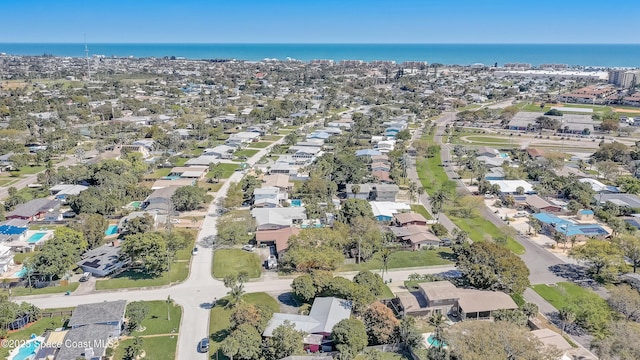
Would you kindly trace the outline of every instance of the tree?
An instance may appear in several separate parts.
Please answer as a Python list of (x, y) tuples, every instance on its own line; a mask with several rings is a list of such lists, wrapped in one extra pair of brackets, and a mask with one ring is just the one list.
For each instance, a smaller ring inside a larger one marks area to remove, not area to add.
[(291, 286), (294, 294), (297, 298), (305, 302), (309, 302), (314, 299), (317, 293), (317, 290), (314, 284), (314, 282), (310, 274), (305, 274), (295, 278), (292, 282)]
[(125, 351), (124, 360), (133, 360), (137, 359), (140, 354), (141, 354), (143, 350), (142, 345), (144, 340), (141, 337), (137, 336), (135, 336), (131, 344), (125, 348)]
[(422, 335), (416, 325), (416, 321), (414, 317), (410, 316), (405, 316), (400, 322), (398, 329), (398, 333), (399, 341), (404, 344), (411, 349), (415, 350), (423, 346), (423, 339)]
[(412, 203), (417, 199), (418, 191), (418, 185), (414, 181), (410, 181), (409, 184), (408, 189), (410, 200), (411, 204)]
[(126, 221), (124, 228), (126, 233), (130, 234), (134, 234), (147, 233), (153, 230), (155, 223), (155, 219), (149, 214), (145, 213), (141, 216), (137, 216), (133, 218)]
[(448, 232), (445, 226), (439, 223), (435, 223), (437, 224), (433, 224), (431, 228), (432, 231), (436, 236), (441, 237), (445, 236), (449, 233)]
[(369, 344), (375, 345), (392, 343), (400, 323), (396, 318), (392, 310), (380, 302), (374, 302), (363, 312), (362, 317), (368, 336)]
[(331, 337), (341, 355), (344, 353), (353, 356), (362, 350), (367, 344), (367, 332), (364, 323), (357, 319), (343, 319), (334, 326)]
[(614, 243), (619, 247), (622, 253), (631, 263), (633, 267), (633, 272), (635, 273), (640, 265), (640, 238), (636, 235), (627, 234), (623, 234), (613, 239)]
[(538, 306), (534, 303), (527, 302), (522, 305), (521, 309), (524, 315), (529, 319), (533, 318), (538, 314), (539, 310)]
[(224, 354), (232, 359), (252, 360), (259, 359), (261, 352), (262, 338), (257, 329), (247, 324), (243, 324), (237, 328), (226, 338), (221, 343), (220, 348)]
[(149, 233), (142, 233), (126, 236), (125, 240), (121, 246), (121, 253), (130, 259), (133, 265), (139, 268), (143, 271), (153, 276), (158, 276), (169, 269), (170, 254), (167, 247), (167, 242), (162, 233), (154, 232)]
[(241, 272), (236, 275), (228, 275), (223, 278), (224, 286), (230, 289), (228, 293), (232, 300), (228, 304), (233, 307), (234, 307), (240, 304), (242, 296), (246, 292), (244, 288), (244, 284), (248, 279), (248, 274), (245, 272)]
[(561, 335), (564, 334), (567, 325), (570, 324), (574, 323), (576, 319), (576, 315), (575, 312), (570, 308), (568, 307), (564, 307), (560, 309), (558, 315), (560, 320), (562, 324), (561, 331)]
[(640, 293), (636, 290), (626, 285), (619, 285), (610, 289), (609, 297), (607, 301), (611, 308), (619, 312), (624, 315), (627, 321), (631, 321), (640, 322)]
[(384, 274), (389, 271), (388, 270), (389, 262), (390, 262), (391, 252), (388, 248), (384, 248), (380, 251), (381, 267), (381, 277), (384, 283)]
[(135, 301), (127, 304), (126, 315), (128, 321), (127, 325), (128, 329), (132, 332), (139, 328), (142, 323), (146, 318), (148, 314), (148, 306), (145, 302), (141, 301)]
[(354, 283), (361, 285), (370, 290), (375, 296), (379, 296), (383, 294), (385, 285), (380, 275), (372, 273), (372, 272), (367, 270), (363, 270), (358, 273), (353, 279)]
[(613, 161), (608, 160), (606, 161), (601, 161), (596, 163), (596, 168), (601, 178), (615, 180), (614, 174), (615, 176), (619, 170), (619, 165)]
[(626, 321), (617, 321), (611, 323), (608, 328), (608, 336), (601, 338), (596, 338), (592, 341), (591, 346), (598, 358), (604, 360), (613, 360), (640, 359), (640, 342), (636, 341), (640, 336), (640, 324)]
[(609, 241), (601, 240), (588, 240), (586, 243), (575, 248), (570, 251), (569, 255), (580, 261), (586, 262), (591, 267), (591, 271), (596, 275), (600, 275), (602, 271), (614, 266), (617, 266), (623, 263), (622, 254), (619, 248)]
[(87, 244), (81, 232), (72, 229), (67, 227), (58, 227), (54, 233), (54, 238), (46, 242), (38, 253), (33, 258), (33, 272), (42, 276), (48, 277), (50, 281), (55, 277), (59, 277), (63, 276), (65, 272), (74, 267), (80, 259), (80, 255), (86, 250)]
[(355, 184), (351, 186), (351, 191), (352, 193), (354, 198), (358, 197), (357, 196), (360, 192), (360, 185), (356, 184)]
[(354, 219), (358, 217), (366, 217), (373, 218), (373, 213), (370, 204), (366, 200), (358, 199), (347, 199), (342, 205), (340, 210), (338, 218), (341, 223), (351, 224)]
[(209, 171), (211, 178), (215, 179), (217, 184), (218, 183), (224, 172), (224, 170), (220, 164), (221, 163), (211, 163), (209, 166)]
[(439, 215), (444, 205), (449, 198), (448, 193), (443, 189), (437, 189), (434, 193), (429, 199), (430, 204), (433, 212), (436, 217), (436, 221), (440, 220), (439, 219)]
[(504, 291), (508, 293), (512, 293), (521, 294), (525, 288), (529, 286), (529, 270), (520, 258), (507, 249), (492, 243), (484, 242), (476, 242), (468, 246), (461, 247), (457, 254), (457, 264), (465, 279), (471, 286), (481, 289), (488, 289)]
[(207, 198), (207, 193), (206, 189), (200, 188), (196, 186), (184, 186), (178, 188), (175, 192), (171, 198), (174, 205), (175, 210), (180, 211), (191, 211), (197, 209), (202, 203), (206, 202)]
[(286, 320), (283, 324), (275, 328), (271, 337), (266, 342), (267, 349), (266, 352), (266, 358), (269, 360), (276, 360), (296, 354), (299, 354), (303, 352), (303, 340), (304, 332), (295, 329), (295, 324)]
[(231, 182), (228, 189), (226, 196), (223, 201), (224, 208), (230, 208), (230, 209), (238, 207), (242, 205), (243, 199), (243, 194), (242, 185), (238, 182)]
[(105, 236), (105, 232), (108, 227), (108, 222), (101, 214), (81, 214), (79, 221), (72, 224), (72, 228), (78, 231), (81, 231), (88, 244), (88, 248), (91, 249), (101, 245)]
[(230, 316), (231, 329), (234, 329), (244, 324), (248, 324), (253, 327), (259, 330), (257, 331), (263, 332), (267, 325), (273, 314), (272, 310), (262, 304), (255, 305), (253, 304), (241, 303), (234, 308)]
[(459, 360), (504, 359), (527, 359), (554, 360), (559, 358), (561, 354), (557, 349), (545, 345), (532, 334), (526, 327), (522, 327), (509, 322), (496, 322), (471, 321), (467, 322), (461, 322), (451, 327), (446, 336), (446, 341), (449, 345), (453, 356)]

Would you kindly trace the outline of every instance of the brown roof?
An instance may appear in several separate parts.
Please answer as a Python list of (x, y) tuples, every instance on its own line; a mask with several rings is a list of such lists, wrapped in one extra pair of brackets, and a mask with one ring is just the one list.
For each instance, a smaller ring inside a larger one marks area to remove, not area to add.
[(544, 150), (536, 148), (528, 148), (527, 151), (528, 154), (532, 157), (544, 156), (545, 153)]
[(502, 310), (503, 309), (516, 309), (519, 307), (510, 296), (502, 292), (494, 291), (485, 291), (470, 289), (459, 289), (460, 295), (458, 302), (460, 309), (466, 313), (467, 313)]
[(275, 242), (277, 252), (282, 252), (288, 248), (288, 239), (292, 236), (300, 234), (300, 229), (296, 227), (289, 227), (276, 230), (260, 230), (256, 231), (256, 240), (258, 243), (265, 242)]
[(408, 225), (410, 226), (400, 227), (390, 227), (390, 230), (398, 237), (403, 237), (410, 236), (421, 233), (430, 232), (429, 227), (422, 225)]
[(427, 298), (428, 302), (444, 300), (456, 299), (460, 298), (460, 289), (459, 289), (449, 281), (436, 281), (432, 282), (420, 283), (418, 285)]
[(265, 187), (276, 187), (284, 189), (286, 188), (293, 187), (293, 183), (289, 181), (289, 176), (285, 174), (275, 174), (271, 175), (265, 175), (262, 180)]
[(438, 245), (440, 243), (440, 239), (435, 235), (430, 232), (424, 232), (420, 233), (404, 237), (403, 236), (403, 240), (408, 241), (409, 241), (413, 244), (416, 244), (425, 242), (434, 244)]
[(412, 212), (408, 212), (404, 213), (399, 213), (394, 215), (395, 218), (398, 223), (403, 224), (409, 223), (412, 222), (425, 222), (426, 224), (427, 219), (423, 216), (420, 214)]
[(557, 206), (552, 204), (547, 201), (539, 196), (535, 195), (531, 195), (533, 196), (527, 196), (525, 202), (528, 205), (537, 209), (541, 209), (552, 206), (557, 207), (559, 206)]
[(385, 171), (374, 171), (371, 173), (373, 177), (375, 177), (380, 181), (391, 182), (392, 180), (390, 177), (389, 172)]

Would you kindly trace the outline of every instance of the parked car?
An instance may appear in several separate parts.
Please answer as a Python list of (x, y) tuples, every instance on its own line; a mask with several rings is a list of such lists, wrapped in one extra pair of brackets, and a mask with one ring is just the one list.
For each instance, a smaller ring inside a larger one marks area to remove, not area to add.
[(196, 247), (194, 247), (192, 251), (192, 255), (197, 255), (199, 251), (200, 250)]
[(242, 250), (248, 251), (250, 252), (254, 251), (255, 247), (252, 245), (244, 245), (242, 248)]
[(79, 281), (81, 282), (85, 282), (89, 280), (91, 278), (92, 274), (89, 272), (84, 272), (80, 278)]
[(203, 353), (207, 353), (209, 350), (209, 340), (208, 338), (204, 338), (200, 340), (197, 347), (198, 352)]

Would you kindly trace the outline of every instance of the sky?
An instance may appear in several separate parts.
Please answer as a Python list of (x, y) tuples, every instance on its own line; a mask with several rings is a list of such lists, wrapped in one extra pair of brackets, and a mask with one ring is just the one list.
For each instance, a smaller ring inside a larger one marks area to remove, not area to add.
[(324, 0), (109, 0), (0, 0), (0, 12), (2, 19), (0, 42), (54, 43), (58, 42), (83, 43), (85, 37), (88, 43), (467, 43), (640, 43), (637, 25), (640, 14), (640, 0), (611, 0), (607, 1), (577, 0)]

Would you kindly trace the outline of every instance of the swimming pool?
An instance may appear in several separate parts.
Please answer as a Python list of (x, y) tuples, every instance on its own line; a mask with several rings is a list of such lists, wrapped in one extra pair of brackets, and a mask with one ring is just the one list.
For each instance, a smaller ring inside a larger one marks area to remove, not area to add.
[(447, 346), (446, 343), (442, 342), (441, 342), (433, 337), (433, 335), (429, 335), (427, 339), (427, 340), (430, 345), (438, 348)]
[(45, 232), (38, 232), (33, 234), (27, 239), (27, 243), (29, 243), (31, 244), (39, 242), (47, 233)]
[(9, 358), (12, 360), (25, 360), (32, 359), (36, 353), (41, 344), (40, 340), (35, 339), (28, 342), (19, 348), (17, 353), (12, 357)]
[(181, 178), (181, 176), (177, 175), (174, 175), (170, 176), (165, 176), (161, 179), (166, 180), (177, 180)]
[(109, 225), (107, 230), (105, 231), (105, 235), (110, 236), (108, 235), (113, 235), (117, 233), (118, 225)]
[(509, 157), (509, 155), (505, 153), (501, 153), (499, 154), (500, 158), (501, 158), (505, 159)]

